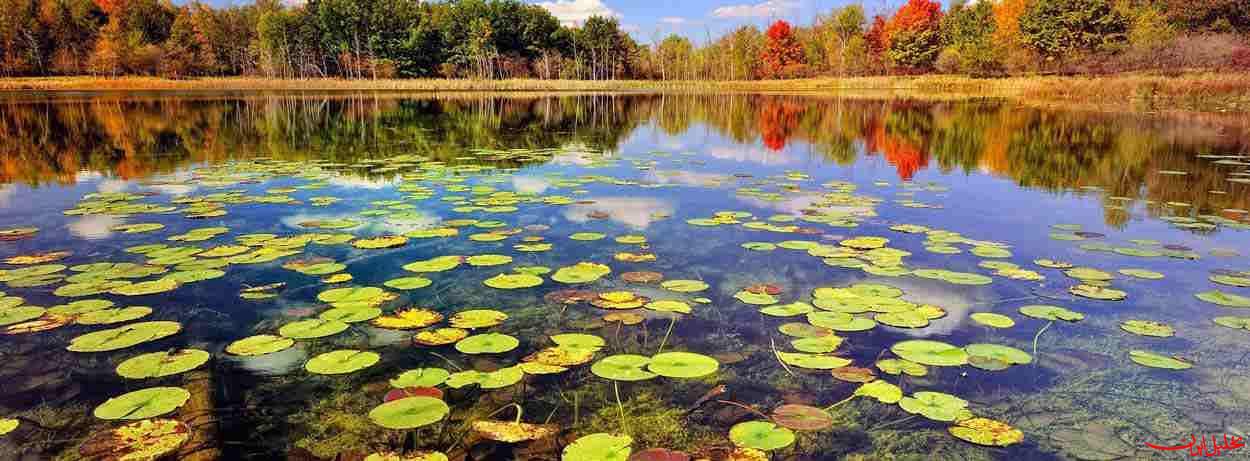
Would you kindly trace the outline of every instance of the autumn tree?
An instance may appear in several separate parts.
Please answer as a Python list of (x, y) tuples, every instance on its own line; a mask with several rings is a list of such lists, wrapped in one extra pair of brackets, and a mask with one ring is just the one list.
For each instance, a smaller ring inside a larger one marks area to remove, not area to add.
[(771, 25), (766, 34), (767, 39), (761, 57), (762, 64), (761, 71), (763, 78), (782, 78), (802, 76), (805, 66), (803, 49), (795, 38), (793, 29), (787, 21), (779, 20)]
[(887, 55), (892, 66), (909, 71), (923, 71), (931, 68), (941, 50), (941, 20), (942, 16), (940, 3), (932, 0), (910, 0), (901, 7), (887, 24), (886, 32)]
[(1075, 54), (1086, 54), (1112, 51), (1127, 42), (1128, 20), (1107, 0), (1047, 0), (1032, 3), (1020, 18), (1020, 30), (1025, 44), (1049, 60), (1063, 61), (1070, 58)]
[[(958, 71), (976, 75), (983, 75), (996, 72), (1000, 66), (995, 50), (993, 39), (995, 28), (992, 3), (981, 1), (969, 6), (961, 1), (956, 1), (942, 20), (941, 25), (942, 37), (945, 47), (939, 56), (938, 65), (939, 69), (945, 71)], [(954, 68), (944, 68), (944, 63), (948, 66), (953, 64)]]

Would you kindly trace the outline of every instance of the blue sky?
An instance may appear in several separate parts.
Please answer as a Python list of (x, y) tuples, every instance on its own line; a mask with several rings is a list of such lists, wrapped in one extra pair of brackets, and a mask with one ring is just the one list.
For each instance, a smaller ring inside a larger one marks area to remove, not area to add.
[(683, 35), (702, 43), (709, 34), (714, 38), (728, 30), (744, 24), (755, 24), (762, 27), (776, 19), (783, 19), (799, 24), (808, 24), (818, 14), (825, 14), (831, 9), (853, 3), (862, 3), (871, 14), (886, 8), (897, 8), (904, 0), (732, 0), (525, 0), (545, 7), (566, 24), (573, 24), (593, 15), (609, 15), (617, 17), (625, 28), (640, 42), (647, 43), (672, 33)]

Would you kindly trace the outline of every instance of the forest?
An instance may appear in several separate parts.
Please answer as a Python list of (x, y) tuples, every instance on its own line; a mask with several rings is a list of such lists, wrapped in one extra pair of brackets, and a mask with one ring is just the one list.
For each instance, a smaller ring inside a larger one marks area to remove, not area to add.
[(517, 0), (310, 0), (299, 4), (270, 0), (219, 8), (198, 2), (176, 5), (167, 0), (0, 0), (0, 77), (90, 75), (106, 77), (136, 75), (175, 78), (243, 76), (274, 78), (418, 78), (638, 80), (741, 80), (941, 73), (981, 77), (1042, 74), (1093, 75), (1131, 71), (1250, 70), (1250, 2), (1243, 0), (1006, 0), (956, 1), (947, 9), (935, 0), (909, 0), (891, 13), (869, 16), (864, 5), (850, 5), (828, 11), (802, 25), (776, 20), (765, 31), (749, 24), (697, 43), (681, 35), (654, 36), (644, 41), (629, 35), (616, 18), (592, 17), (570, 28), (542, 7)]

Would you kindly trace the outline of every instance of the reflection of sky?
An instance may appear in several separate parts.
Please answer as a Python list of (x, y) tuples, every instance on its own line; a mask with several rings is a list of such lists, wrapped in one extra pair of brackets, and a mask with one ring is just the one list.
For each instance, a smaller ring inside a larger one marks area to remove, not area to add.
[(674, 212), (675, 207), (670, 201), (656, 198), (644, 197), (589, 197), (596, 203), (569, 205), (564, 212), (564, 216), (567, 220), (578, 223), (582, 223), (592, 220), (586, 215), (597, 211), (609, 214), (609, 219), (636, 229), (645, 229), (657, 220), (653, 215), (659, 213), (670, 215)]
[(511, 182), (513, 189), (519, 193), (540, 194), (546, 191), (551, 184), (546, 180), (538, 177), (517, 175), (512, 177)]

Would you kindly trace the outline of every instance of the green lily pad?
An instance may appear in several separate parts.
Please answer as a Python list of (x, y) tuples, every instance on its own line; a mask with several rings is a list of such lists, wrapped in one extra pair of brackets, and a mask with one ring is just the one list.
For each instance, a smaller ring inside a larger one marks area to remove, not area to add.
[(707, 283), (697, 280), (674, 279), (661, 282), (661, 287), (670, 291), (687, 293), (692, 292), (697, 292), (705, 290), (710, 287)]
[(234, 341), (224, 349), (227, 353), (239, 356), (257, 356), (281, 351), (293, 346), (295, 342), (294, 339), (270, 335), (256, 335)]
[(740, 301), (748, 304), (757, 305), (769, 305), (779, 303), (779, 299), (771, 295), (764, 293), (754, 293), (744, 290), (736, 293), (733, 297)]
[(399, 290), (413, 290), (426, 287), (432, 285), (432, 280), (422, 277), (404, 277), (400, 278), (392, 279), (383, 283), (384, 286)]
[(788, 317), (802, 315), (814, 312), (814, 307), (807, 303), (801, 301), (788, 304), (780, 305), (775, 305), (761, 308), (759, 312), (766, 315), (777, 317)]
[(647, 303), (643, 306), (647, 309), (660, 312), (668, 312), (684, 314), (688, 314), (692, 312), (691, 306), (687, 302), (676, 300), (656, 300)]
[(970, 356), (993, 358), (1009, 364), (1027, 364), (1032, 362), (1032, 356), (1028, 353), (1024, 351), (1013, 347), (995, 344), (979, 343), (975, 344), (970, 344), (964, 347), (965, 352)]
[(307, 319), (288, 323), (279, 328), (279, 335), (287, 338), (296, 339), (310, 339), (324, 337), (339, 333), (347, 329), (349, 325), (342, 321), (322, 319)]
[(1216, 324), (1230, 328), (1237, 329), (1242, 329), (1250, 331), (1250, 317), (1222, 316), (1212, 319)]
[(929, 319), (922, 313), (915, 310), (908, 311), (887, 313), (878, 314), (874, 316), (874, 321), (887, 325), (900, 328), (922, 328), (928, 326), (930, 323)]
[(779, 359), (783, 362), (790, 365), (801, 368), (812, 369), (829, 370), (846, 366), (852, 364), (851, 360), (836, 356), (830, 355), (802, 353), (777, 352)]
[(514, 260), (511, 256), (494, 254), (486, 254), (484, 255), (478, 255), (467, 257), (465, 260), (469, 265), (477, 267), (496, 266), (510, 263)]
[(922, 377), (927, 375), (928, 369), (923, 365), (904, 359), (884, 359), (876, 362), (875, 366), (883, 372), (892, 375), (904, 374), (917, 377)]
[(596, 433), (581, 437), (566, 446), (562, 452), (562, 461), (625, 461), (629, 459), (632, 449), (633, 439), (626, 435), (617, 435), (605, 433)]
[(576, 284), (593, 282), (611, 273), (609, 266), (601, 264), (588, 262), (580, 262), (572, 266), (563, 267), (557, 270), (551, 278), (558, 282), (570, 284)]
[(1250, 297), (1242, 296), (1224, 292), (1217, 290), (1213, 290), (1195, 294), (1196, 297), (1202, 301), (1227, 307), (1244, 308), (1250, 308)]
[(987, 285), (992, 283), (993, 279), (987, 276), (971, 273), (960, 272), (938, 269), (920, 269), (911, 272), (914, 275), (924, 278), (940, 280), (950, 283), (960, 285)]
[(960, 421), (954, 426), (949, 427), (948, 431), (957, 438), (978, 445), (996, 447), (1003, 447), (1012, 445), (1022, 442), (1024, 438), (1023, 432), (1005, 423), (985, 418), (973, 418)]
[(770, 416), (774, 422), (783, 427), (794, 430), (803, 431), (819, 431), (833, 426), (835, 422), (830, 414), (822, 409), (806, 405), (796, 404), (786, 404), (775, 408)]
[(399, 399), (384, 403), (371, 410), (368, 414), (369, 419), (376, 425), (390, 429), (412, 429), (429, 425), (442, 420), (450, 413), (450, 408), (442, 399), (424, 396), (413, 396)]
[(497, 333), (487, 333), (470, 336), (456, 343), (455, 348), (462, 353), (471, 354), (502, 353), (510, 351), (519, 346), (519, 339), (508, 335)]
[(776, 249), (777, 245), (771, 243), (763, 242), (748, 242), (741, 244), (741, 247), (749, 250), (758, 251), (771, 251)]
[(489, 309), (469, 309), (471, 310), (460, 311), (453, 315), (449, 321), (453, 327), (465, 329), (486, 328), (498, 325), (508, 318), (507, 314), (500, 311)]
[(700, 354), (687, 352), (666, 352), (651, 357), (648, 369), (658, 375), (673, 378), (695, 378), (705, 376), (716, 372), (719, 368), (719, 362), (712, 357)]
[(385, 296), (386, 292), (380, 288), (374, 287), (347, 287), (327, 290), (319, 293), (317, 299), (323, 302), (334, 304), (373, 303)]
[(1147, 351), (1139, 350), (1131, 350), (1129, 353), (1129, 359), (1136, 363), (1147, 367), (1176, 370), (1183, 370), (1192, 368), (1193, 364), (1176, 358), (1170, 357)]
[(451, 374), (445, 369), (441, 368), (419, 368), (405, 371), (389, 381), (390, 385), (395, 388), (422, 387), (434, 387), (444, 383)]
[(119, 364), (116, 369), (117, 374), (126, 378), (133, 379), (154, 378), (179, 374), (200, 367), (209, 360), (210, 354), (206, 351), (195, 349), (183, 349), (179, 350), (163, 351), (140, 355), (126, 360)]
[(371, 320), (378, 317), (382, 314), (382, 310), (377, 308), (333, 308), (320, 313), (317, 318), (348, 323), (357, 323)]
[(822, 354), (834, 352), (844, 341), (844, 338), (832, 334), (824, 336), (800, 338), (791, 341), (791, 345), (798, 351), (813, 354)]
[(1029, 305), (1019, 308), (1019, 312), (1023, 315), (1042, 320), (1075, 322), (1085, 319), (1085, 314), (1071, 310), (1062, 307), (1049, 305)]
[(878, 379), (864, 384), (858, 387), (854, 393), (855, 396), (866, 396), (886, 404), (894, 404), (899, 402), (903, 396), (901, 388), (893, 384), (883, 380)]
[(380, 360), (380, 356), (377, 352), (345, 349), (347, 350), (337, 350), (320, 354), (312, 358), (305, 363), (305, 368), (308, 372), (316, 374), (331, 375), (352, 373), (376, 364)]
[(47, 310), (45, 308), (37, 306), (19, 306), (0, 309), (0, 326), (4, 326), (24, 322), (38, 318), (44, 315)]
[(424, 273), (435, 272), (440, 272), (452, 269), (459, 266), (462, 262), (464, 258), (456, 255), (449, 255), (447, 256), (441, 256), (421, 261), (417, 261), (403, 266), (403, 269), (410, 272)]
[(1070, 288), (1069, 292), (1074, 295), (1086, 298), (1107, 301), (1118, 301), (1126, 299), (1128, 295), (1127, 292), (1120, 290), (1104, 287), (1087, 284), (1079, 284)]
[(1161, 273), (1144, 269), (1127, 268), (1118, 270), (1117, 272), (1123, 275), (1145, 280), (1159, 280), (1165, 278), (1165, 275)]
[(127, 296), (141, 296), (162, 293), (172, 291), (180, 286), (180, 283), (174, 279), (163, 278), (153, 281), (139, 282), (113, 288), (108, 292), (116, 295)]
[(899, 402), (900, 408), (909, 413), (921, 415), (931, 420), (945, 422), (957, 421), (963, 415), (967, 414), (967, 401), (949, 394), (927, 391), (915, 392), (912, 396), (902, 398)]
[(921, 364), (935, 366), (959, 366), (967, 363), (967, 353), (962, 349), (942, 342), (927, 340), (910, 340), (895, 343), (890, 350), (900, 357)]
[(969, 316), (974, 321), (983, 325), (995, 328), (1012, 328), (1015, 324), (1013, 319), (1005, 315), (994, 313), (974, 313)]
[(190, 397), (190, 393), (184, 389), (177, 387), (152, 387), (131, 392), (110, 399), (95, 408), (92, 414), (97, 418), (107, 420), (134, 420), (152, 418), (172, 412), (186, 403)]
[(101, 352), (121, 349), (171, 336), (181, 331), (182, 326), (178, 322), (164, 321), (152, 321), (135, 323), (116, 328), (96, 331), (73, 338), (67, 350), (75, 352)]
[(768, 421), (749, 421), (734, 425), (730, 430), (729, 437), (736, 446), (768, 451), (784, 448), (794, 443), (795, 439), (794, 433), (789, 429)]
[(541, 285), (544, 281), (540, 276), (522, 273), (515, 274), (500, 274), (485, 280), (483, 284), (489, 287), (499, 289), (515, 289), (535, 287)]
[(652, 379), (658, 375), (646, 370), (646, 366), (651, 363), (651, 358), (646, 356), (627, 354), (620, 354), (606, 357), (594, 363), (591, 368), (591, 372), (597, 376), (610, 380), (621, 381), (638, 381)]
[(553, 342), (559, 346), (569, 348), (598, 350), (606, 346), (606, 342), (603, 338), (594, 335), (577, 333), (556, 334), (550, 337)]
[(1221, 274), (1222, 275), (1214, 275), (1209, 278), (1210, 281), (1219, 284), (1237, 287), (1250, 287), (1250, 277), (1242, 276), (1237, 276)]
[(0, 418), (0, 436), (6, 435), (17, 429), (20, 425), (20, 420), (16, 419), (8, 418)]
[(1142, 320), (1128, 320), (1120, 323), (1120, 328), (1125, 331), (1138, 335), (1156, 337), (1170, 337), (1175, 335), (1175, 330), (1170, 326), (1166, 324), (1158, 322)]
[(606, 237), (606, 234), (601, 233), (585, 232), (580, 232), (569, 235), (569, 238), (573, 240), (584, 241), (593, 241), (602, 239)]

